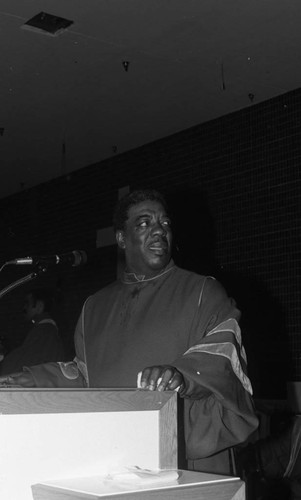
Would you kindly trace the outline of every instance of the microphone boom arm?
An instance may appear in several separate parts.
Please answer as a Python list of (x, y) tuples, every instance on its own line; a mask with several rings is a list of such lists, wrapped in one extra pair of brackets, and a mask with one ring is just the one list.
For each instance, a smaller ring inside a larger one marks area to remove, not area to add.
[(38, 277), (41, 273), (46, 271), (46, 270), (45, 266), (41, 267), (38, 267), (37, 271), (35, 271), (21, 278), (10, 284), (1, 290), (0, 291), (0, 299), (5, 295), (19, 286), (24, 284)]

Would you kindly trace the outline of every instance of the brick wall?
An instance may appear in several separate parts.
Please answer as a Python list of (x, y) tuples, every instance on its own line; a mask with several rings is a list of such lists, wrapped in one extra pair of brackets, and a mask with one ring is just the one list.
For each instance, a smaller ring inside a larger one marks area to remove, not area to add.
[[(243, 311), (242, 323), (253, 379), (258, 394), (265, 397), (275, 397), (283, 392), (285, 379), (301, 380), (300, 293), (300, 175), (301, 151), (301, 93), (300, 89), (166, 138), (75, 172), (37, 187), (0, 200), (2, 241), (0, 253), (1, 262), (23, 255), (61, 253), (80, 248), (87, 250), (89, 260), (85, 267), (70, 269), (55, 267), (37, 280), (56, 286), (59, 302), (57, 313), (68, 351), (72, 352), (72, 332), (83, 301), (86, 296), (114, 279), (116, 266), (116, 247), (96, 248), (96, 231), (111, 224), (111, 214), (121, 187), (155, 187), (166, 193), (174, 209), (176, 220), (177, 250), (174, 255), (180, 265), (200, 272), (213, 274), (224, 283)], [(2, 330), (9, 338), (12, 344), (19, 342), (23, 334), (19, 313), (26, 285), (4, 296), (0, 303)], [(32, 270), (8, 265), (0, 274), (2, 288)]]

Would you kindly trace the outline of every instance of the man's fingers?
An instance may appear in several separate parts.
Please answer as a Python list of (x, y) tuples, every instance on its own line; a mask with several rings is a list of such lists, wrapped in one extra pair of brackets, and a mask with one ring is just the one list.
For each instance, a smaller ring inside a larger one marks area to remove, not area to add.
[(183, 377), (180, 372), (178, 372), (175, 368), (171, 367), (164, 370), (162, 374), (162, 381), (159, 386), (158, 389), (159, 391), (168, 390), (175, 390), (179, 388), (183, 383)]
[(28, 372), (21, 372), (19, 373), (15, 373), (11, 375), (5, 376), (0, 377), (0, 388), (11, 387), (26, 387), (28, 388), (35, 387), (35, 384), (32, 375)]
[(175, 368), (171, 366), (166, 366), (158, 366), (148, 367), (143, 370), (139, 375), (138, 380), (138, 387), (145, 390), (149, 390), (153, 391), (156, 390), (161, 391), (172, 390), (176, 390), (184, 383), (183, 377), (179, 371)]
[(0, 388), (13, 387), (19, 387), (20, 385), (16, 379), (12, 377), (7, 377), (0, 380)]
[(157, 389), (160, 391), (170, 390), (170, 384), (174, 377), (174, 369), (169, 367), (166, 368), (165, 367), (163, 371), (161, 374), (161, 380), (158, 385)]
[(167, 389), (170, 390), (177, 390), (183, 385), (184, 381), (182, 374), (180, 372), (176, 372), (173, 377), (170, 381)]
[(152, 390), (156, 390), (158, 381), (159, 377), (160, 379), (161, 371), (161, 367), (155, 367), (148, 367), (143, 370), (141, 377), (141, 388), (144, 389)]
[(7, 375), (0, 377), (0, 386), (5, 387), (15, 386), (18, 385), (17, 380), (17, 379), (21, 374), (21, 372), (19, 373), (20, 372), (9, 375)]

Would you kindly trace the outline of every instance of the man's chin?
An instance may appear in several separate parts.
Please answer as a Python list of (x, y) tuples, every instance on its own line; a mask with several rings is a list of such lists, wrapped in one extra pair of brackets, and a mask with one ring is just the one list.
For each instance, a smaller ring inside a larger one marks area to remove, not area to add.
[(158, 254), (151, 259), (150, 258), (149, 264), (151, 269), (158, 271), (165, 268), (168, 264), (170, 260), (170, 256), (168, 256), (164, 253), (165, 254), (159, 255)]

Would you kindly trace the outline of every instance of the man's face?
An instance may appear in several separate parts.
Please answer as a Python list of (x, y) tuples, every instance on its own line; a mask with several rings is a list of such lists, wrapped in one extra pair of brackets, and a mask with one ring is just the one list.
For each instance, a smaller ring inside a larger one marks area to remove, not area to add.
[(26, 295), (24, 302), (23, 311), (25, 320), (29, 321), (33, 320), (35, 316), (39, 313), (38, 309), (38, 305), (36, 301), (34, 299), (31, 293), (30, 293)]
[(132, 206), (129, 210), (127, 223), (124, 231), (118, 231), (116, 235), (119, 246), (125, 250), (127, 270), (138, 275), (144, 275), (148, 277), (156, 274), (167, 265), (170, 260), (171, 254), (172, 236), (170, 220), (160, 202), (148, 200)]

